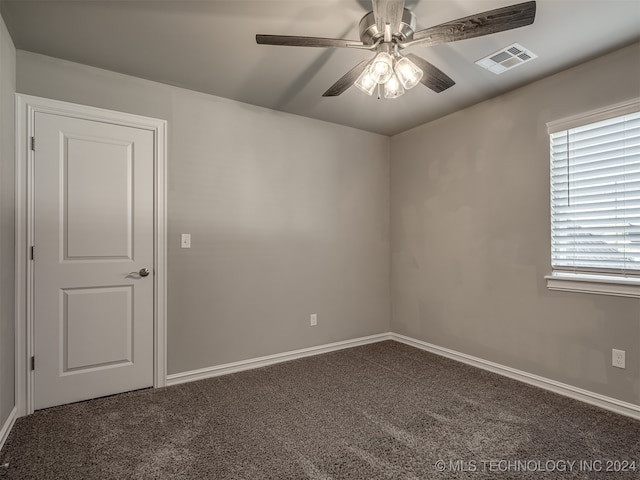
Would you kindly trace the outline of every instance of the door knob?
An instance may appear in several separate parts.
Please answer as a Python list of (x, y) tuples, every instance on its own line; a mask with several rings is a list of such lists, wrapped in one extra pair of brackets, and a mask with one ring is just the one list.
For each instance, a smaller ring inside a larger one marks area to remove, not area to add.
[(141, 268), (138, 273), (141, 277), (146, 277), (150, 274), (150, 270), (147, 268)]

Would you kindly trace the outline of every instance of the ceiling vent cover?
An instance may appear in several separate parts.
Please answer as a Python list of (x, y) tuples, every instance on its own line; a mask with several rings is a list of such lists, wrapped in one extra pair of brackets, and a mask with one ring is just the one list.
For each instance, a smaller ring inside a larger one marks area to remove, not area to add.
[(478, 65), (496, 74), (500, 74), (504, 72), (536, 58), (538, 56), (519, 44), (515, 43), (511, 45), (491, 54), (488, 56), (475, 62)]

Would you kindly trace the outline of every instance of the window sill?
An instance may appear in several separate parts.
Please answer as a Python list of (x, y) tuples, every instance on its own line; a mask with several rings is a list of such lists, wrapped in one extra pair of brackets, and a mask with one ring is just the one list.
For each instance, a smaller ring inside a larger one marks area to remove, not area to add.
[(618, 277), (614, 276), (582, 274), (560, 273), (554, 273), (545, 277), (548, 290), (596, 294), (629, 297), (640, 298), (640, 278)]

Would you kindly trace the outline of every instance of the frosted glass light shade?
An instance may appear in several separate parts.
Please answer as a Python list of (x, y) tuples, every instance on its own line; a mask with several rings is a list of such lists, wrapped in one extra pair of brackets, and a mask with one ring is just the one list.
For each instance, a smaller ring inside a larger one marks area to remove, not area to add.
[(389, 99), (396, 98), (404, 94), (405, 90), (400, 82), (398, 78), (395, 74), (392, 74), (388, 81), (384, 85), (384, 97)]
[(362, 72), (354, 84), (359, 89), (363, 92), (370, 96), (372, 95), (374, 91), (377, 86), (377, 82), (372, 78), (370, 71), (370, 65)]
[(410, 60), (407, 57), (403, 57), (396, 61), (394, 71), (400, 81), (406, 90), (410, 89), (416, 86), (420, 81), (423, 76), (423, 71)]
[(387, 82), (393, 73), (393, 58), (389, 54), (385, 52), (381, 52), (375, 57), (372, 64), (370, 68), (370, 72), (371, 76), (375, 82), (381, 84)]

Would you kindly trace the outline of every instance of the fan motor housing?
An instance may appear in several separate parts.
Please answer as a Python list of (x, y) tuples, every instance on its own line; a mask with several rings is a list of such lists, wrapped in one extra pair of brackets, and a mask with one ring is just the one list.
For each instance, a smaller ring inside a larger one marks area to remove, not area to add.
[[(372, 45), (380, 38), (384, 36), (384, 31), (379, 31), (376, 22), (373, 11), (371, 11), (362, 18), (359, 24), (359, 33), (361, 41), (368, 45)], [(399, 32), (392, 32), (393, 37), (400, 41), (407, 41), (412, 39), (416, 28), (416, 17), (412, 12), (405, 8), (403, 14)]]

